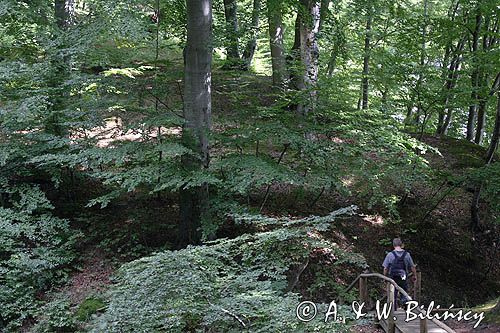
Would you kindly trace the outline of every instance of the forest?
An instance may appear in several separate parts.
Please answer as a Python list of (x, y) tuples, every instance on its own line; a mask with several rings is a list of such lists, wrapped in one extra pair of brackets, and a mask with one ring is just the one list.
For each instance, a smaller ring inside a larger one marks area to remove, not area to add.
[[(0, 0), (0, 332), (285, 332), (386, 332), (382, 325), (367, 317), (357, 318), (350, 305), (354, 301), (365, 300), (369, 312), (379, 299), (394, 305), (393, 283), (359, 274), (384, 273), (383, 260), (401, 240), (414, 262), (408, 293), (424, 305), (434, 304), (485, 313), (485, 319), (475, 328), (473, 322), (446, 319), (443, 332), (500, 332), (500, 2), (494, 0)], [(318, 316), (305, 320), (300, 317), (300, 304), (312, 304)], [(323, 317), (334, 302), (342, 321)]]

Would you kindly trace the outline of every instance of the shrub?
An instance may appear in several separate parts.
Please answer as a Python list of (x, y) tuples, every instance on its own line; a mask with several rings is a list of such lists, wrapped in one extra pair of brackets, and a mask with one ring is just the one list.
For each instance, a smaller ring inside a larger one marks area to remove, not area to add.
[(353, 209), (344, 209), (323, 217), (313, 217), (296, 220), (280, 219), (249, 215), (236, 217), (236, 223), (249, 223), (263, 231), (252, 234), (245, 234), (233, 239), (221, 239), (202, 246), (190, 247), (177, 251), (167, 251), (126, 264), (119, 270), (118, 281), (109, 294), (109, 305), (106, 312), (94, 322), (93, 332), (239, 332), (245, 327), (249, 332), (287, 332), (329, 330), (340, 332), (346, 329), (346, 325), (320, 320), (304, 323), (295, 318), (295, 308), (300, 302), (300, 294), (288, 291), (287, 275), (293, 265), (303, 262), (314, 249), (327, 247), (334, 253), (338, 263), (362, 267), (365, 261), (359, 255), (343, 252), (334, 244), (322, 239), (319, 232), (326, 230), (331, 222), (341, 213), (350, 213)]

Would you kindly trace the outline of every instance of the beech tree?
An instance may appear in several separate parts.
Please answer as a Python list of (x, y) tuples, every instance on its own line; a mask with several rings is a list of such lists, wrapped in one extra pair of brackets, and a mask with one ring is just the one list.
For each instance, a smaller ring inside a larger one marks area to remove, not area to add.
[[(209, 147), (208, 136), (211, 126), (211, 76), (212, 54), (212, 0), (186, 0), (187, 18), (187, 41), (185, 55), (184, 80), (184, 107), (183, 111), (184, 123), (182, 134), (184, 144), (193, 151), (193, 155), (183, 156), (183, 165), (186, 171), (194, 173), (203, 168), (208, 168), (209, 162)], [(186, 184), (180, 191), (180, 212), (179, 243), (183, 245), (198, 242), (200, 237), (201, 220), (206, 217), (208, 201), (208, 185), (194, 186)]]
[(301, 100), (297, 105), (297, 112), (304, 115), (314, 110), (317, 95), (316, 88), (318, 77), (319, 54), (318, 39), (318, 35), (320, 26), (321, 10), (321, 5), (320, 1), (310, 0), (300, 0), (296, 19), (295, 38), (295, 42), (292, 51), (294, 54), (296, 68), (293, 77), (294, 84), (296, 89), (306, 93), (306, 96), (302, 96)]
[(273, 85), (282, 87), (285, 82), (287, 73), (286, 68), (286, 63), (284, 45), (284, 35), (283, 12), (283, 3), (278, 0), (267, 0), (268, 20), (271, 56)]

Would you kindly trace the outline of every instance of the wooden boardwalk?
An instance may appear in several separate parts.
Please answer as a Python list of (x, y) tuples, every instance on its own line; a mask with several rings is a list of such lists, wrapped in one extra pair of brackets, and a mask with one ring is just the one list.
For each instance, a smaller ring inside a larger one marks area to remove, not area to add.
[[(406, 315), (404, 311), (395, 311), (395, 289), (408, 300), (412, 300), (408, 293), (404, 290), (393, 280), (379, 273), (370, 273), (366, 272), (361, 274), (346, 288), (346, 293), (359, 282), (359, 299), (364, 304), (368, 303), (370, 299), (368, 292), (368, 278), (377, 278), (386, 282), (386, 304), (389, 304), (389, 319), (379, 321), (380, 326), (388, 333), (456, 333), (455, 331), (442, 322), (434, 318), (431, 320), (422, 320), (418, 318), (408, 322), (405, 321)], [(416, 283), (416, 288), (414, 288), (414, 296), (417, 301), (420, 301), (420, 286), (421, 276), (417, 270)], [(416, 310), (425, 315), (427, 314), (421, 309), (417, 308)]]
[[(395, 311), (394, 316), (396, 318), (395, 323), (395, 333), (421, 333), (420, 323), (420, 319), (416, 319), (409, 322), (405, 322), (406, 315), (404, 311)], [(427, 328), (426, 332), (431, 333), (446, 333), (446, 331), (438, 326), (432, 321), (426, 319)], [(383, 320), (378, 323), (384, 330), (385, 332), (389, 332), (388, 328), (388, 324), (386, 320)]]

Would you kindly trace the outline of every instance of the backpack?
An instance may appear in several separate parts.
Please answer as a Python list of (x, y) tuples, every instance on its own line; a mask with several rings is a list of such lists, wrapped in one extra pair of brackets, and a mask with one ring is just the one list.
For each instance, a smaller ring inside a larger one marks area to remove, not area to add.
[(390, 270), (389, 270), (391, 278), (392, 277), (399, 277), (403, 279), (403, 280), (406, 279), (407, 272), (406, 267), (405, 261), (404, 260), (408, 252), (404, 251), (401, 256), (398, 256), (395, 251), (390, 252), (394, 255), (395, 259), (393, 262), (390, 266)]

